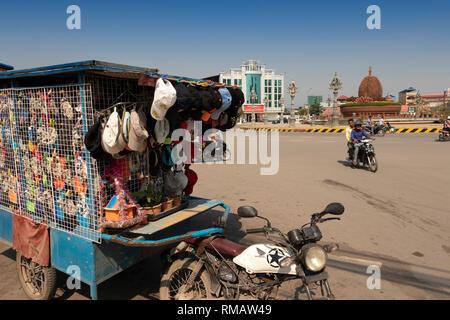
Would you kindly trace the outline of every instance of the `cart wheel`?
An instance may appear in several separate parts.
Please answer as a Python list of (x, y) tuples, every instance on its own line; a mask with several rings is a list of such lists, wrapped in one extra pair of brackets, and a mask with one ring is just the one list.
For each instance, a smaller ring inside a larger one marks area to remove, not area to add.
[(23, 256), (18, 251), (17, 253), (16, 260), (18, 273), (22, 288), (28, 297), (33, 300), (49, 300), (54, 297), (56, 290), (57, 277), (56, 270), (50, 267), (44, 267)]
[(195, 280), (190, 290), (182, 295), (178, 294), (179, 289), (186, 283), (194, 268), (196, 261), (188, 258), (186, 259), (178, 260), (174, 261), (165, 274), (161, 277), (160, 294), (160, 300), (190, 300), (211, 299), (212, 297), (210, 289), (211, 288), (209, 275), (203, 269), (199, 274)]

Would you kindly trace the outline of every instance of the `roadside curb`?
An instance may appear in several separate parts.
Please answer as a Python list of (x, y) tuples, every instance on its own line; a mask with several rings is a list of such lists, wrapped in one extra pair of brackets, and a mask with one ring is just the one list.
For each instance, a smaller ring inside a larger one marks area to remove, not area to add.
[[(260, 128), (240, 128), (243, 130), (263, 131), (270, 132), (276, 132), (274, 131), (293, 133), (297, 132), (310, 133), (345, 133), (345, 128), (327, 128), (305, 129), (294, 129), (272, 128), (266, 128), (262, 127)], [(400, 134), (409, 133), (436, 133), (440, 131), (440, 128), (432, 127), (408, 127), (406, 128), (395, 128), (392, 133)]]

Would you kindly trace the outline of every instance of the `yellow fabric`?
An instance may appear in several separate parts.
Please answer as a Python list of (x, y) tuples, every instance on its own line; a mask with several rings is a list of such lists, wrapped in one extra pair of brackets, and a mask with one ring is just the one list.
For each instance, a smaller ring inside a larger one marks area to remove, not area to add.
[(347, 127), (346, 129), (346, 133), (345, 131), (347, 141), (350, 142), (351, 138), (351, 133), (353, 129), (349, 127)]

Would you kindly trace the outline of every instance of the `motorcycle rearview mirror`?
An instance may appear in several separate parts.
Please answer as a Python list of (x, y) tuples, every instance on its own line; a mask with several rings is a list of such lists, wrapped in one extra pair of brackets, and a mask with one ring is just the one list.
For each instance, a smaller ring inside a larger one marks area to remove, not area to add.
[(322, 213), (323, 214), (341, 215), (343, 214), (345, 209), (343, 205), (340, 203), (330, 203), (325, 209)]
[(238, 208), (237, 212), (239, 216), (239, 217), (246, 218), (253, 218), (258, 216), (258, 212), (257, 211), (254, 207), (248, 206), (242, 206)]

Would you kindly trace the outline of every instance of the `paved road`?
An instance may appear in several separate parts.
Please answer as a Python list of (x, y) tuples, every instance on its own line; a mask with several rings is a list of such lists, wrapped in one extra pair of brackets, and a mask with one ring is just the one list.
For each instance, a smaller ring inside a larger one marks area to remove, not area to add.
[[(450, 299), (450, 210), (448, 204), (448, 183), (450, 179), (450, 143), (435, 142), (436, 135), (395, 135), (377, 139), (375, 143), (380, 169), (376, 174), (348, 167), (344, 161), (345, 145), (343, 135), (297, 134), (280, 134), (280, 170), (276, 176), (260, 176), (259, 165), (194, 165), (200, 179), (194, 194), (226, 200), (234, 213), (240, 205), (252, 205), (259, 209), (260, 215), (270, 218), (273, 224), (286, 231), (307, 222), (311, 214), (324, 208), (328, 202), (340, 201), (347, 207), (342, 221), (320, 225), (324, 236), (323, 242), (339, 242), (341, 250), (330, 257), (329, 270), (331, 285), (338, 299)], [(150, 259), (100, 286), (99, 297), (105, 299), (150, 299), (158, 286), (158, 263), (156, 259)], [(0, 244), (0, 299), (20, 299), (24, 297), (16, 278), (13, 253)], [(228, 232), (235, 239), (245, 243), (263, 239), (246, 237), (242, 229), (259, 226), (263, 223), (255, 219), (240, 220), (233, 214)], [(368, 290), (366, 283), (369, 276), (366, 272), (369, 265), (381, 265), (381, 290)], [(89, 291), (85, 287), (79, 292), (60, 292), (64, 299), (86, 299)], [(295, 285), (291, 284), (283, 288), (283, 295), (293, 298)]]

